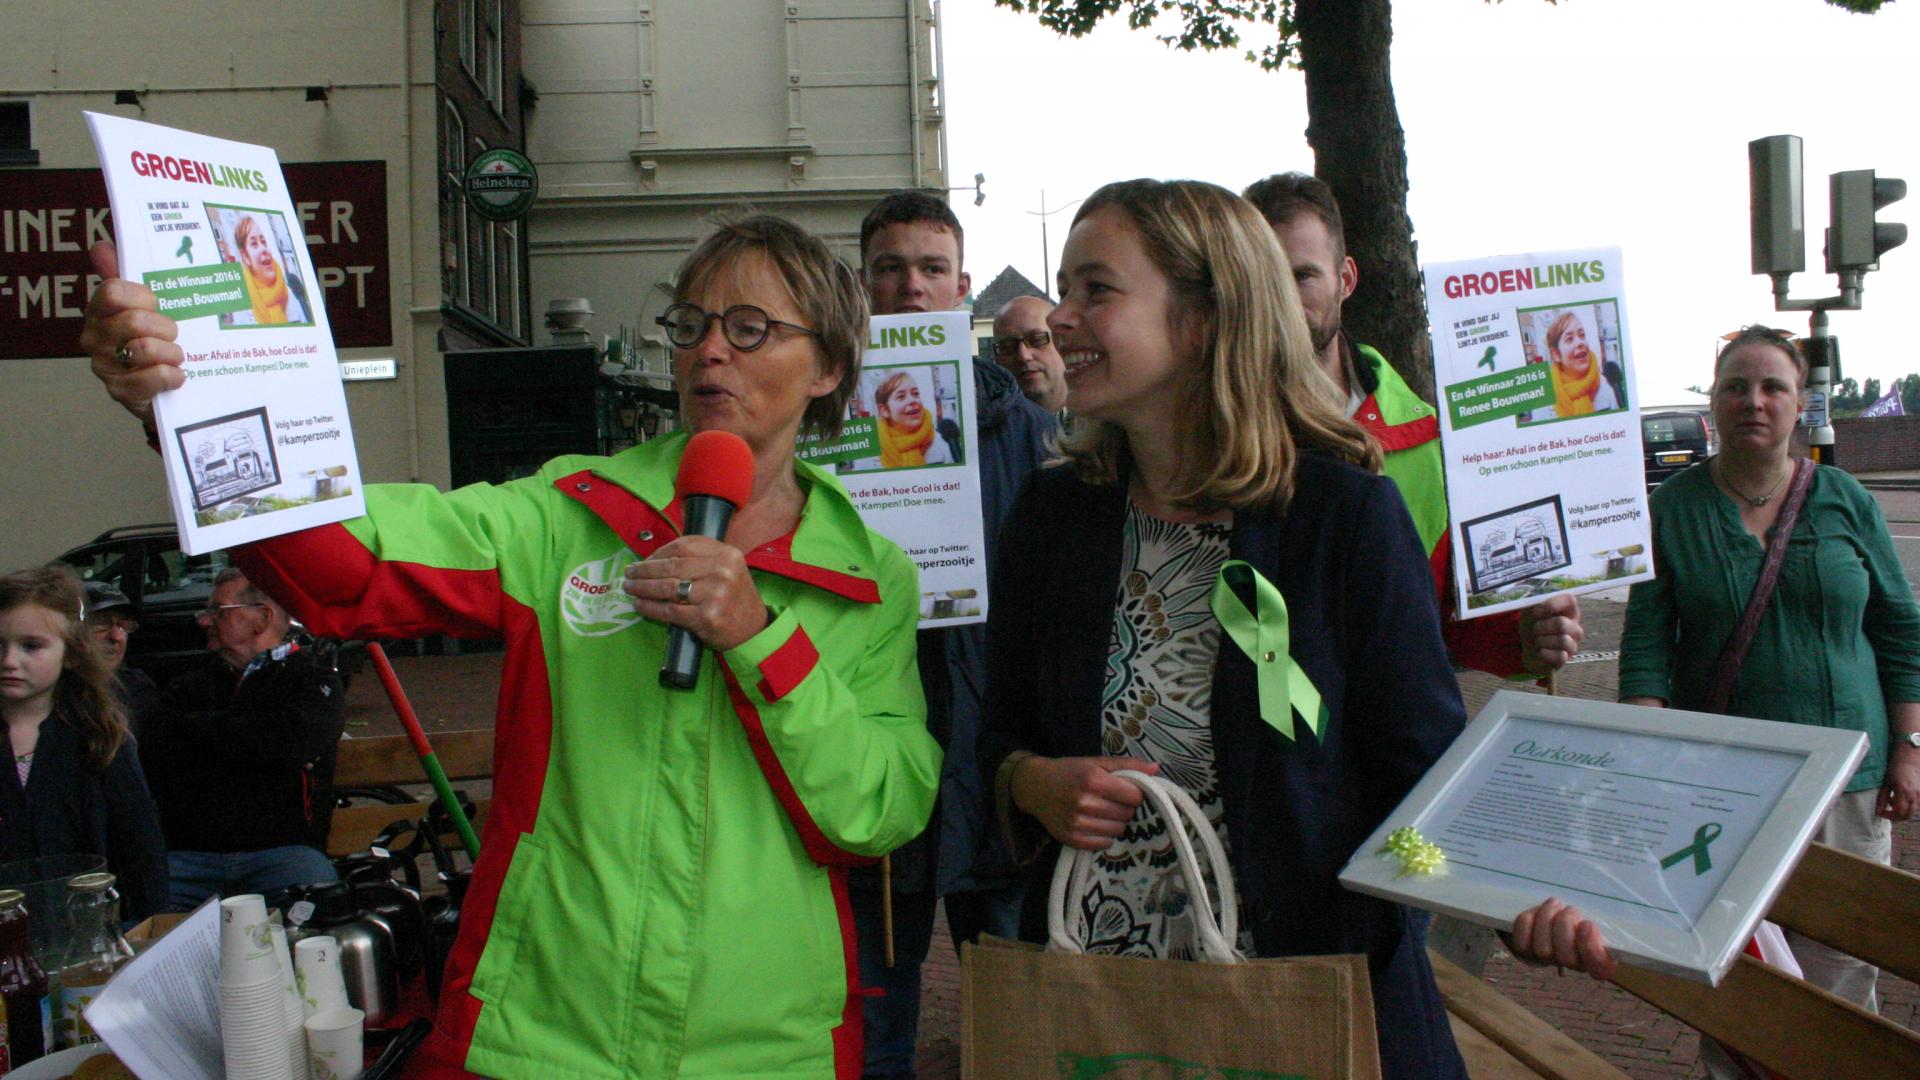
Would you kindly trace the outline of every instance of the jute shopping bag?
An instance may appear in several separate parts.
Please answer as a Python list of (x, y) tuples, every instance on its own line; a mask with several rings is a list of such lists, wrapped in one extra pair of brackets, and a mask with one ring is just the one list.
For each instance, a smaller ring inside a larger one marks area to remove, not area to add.
[[(1205, 962), (1086, 955), (1067, 932), (1064, 909), (1091, 871), (1091, 853), (1063, 850), (1050, 891), (1048, 948), (987, 938), (963, 950), (962, 1063), (966, 1080), (1342, 1080), (1376, 1080), (1381, 1076), (1366, 960), (1357, 954), (1246, 961), (1231, 946), (1237, 935), (1237, 904), (1223, 851), (1199, 807), (1176, 786), (1142, 774), (1120, 771), (1147, 791), (1149, 805), (1169, 820), (1180, 867), (1188, 882)], [(1195, 841), (1214, 869), (1220, 893), (1217, 908), (1208, 894)]]

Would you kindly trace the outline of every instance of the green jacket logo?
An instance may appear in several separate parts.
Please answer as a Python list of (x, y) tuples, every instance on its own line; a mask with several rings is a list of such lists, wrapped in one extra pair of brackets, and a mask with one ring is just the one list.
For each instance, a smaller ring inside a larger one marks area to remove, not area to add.
[(616, 633), (641, 621), (633, 607), (632, 600), (620, 587), (625, 566), (636, 560), (624, 549), (605, 559), (582, 564), (567, 575), (560, 588), (560, 612), (569, 629), (578, 636), (595, 637)]

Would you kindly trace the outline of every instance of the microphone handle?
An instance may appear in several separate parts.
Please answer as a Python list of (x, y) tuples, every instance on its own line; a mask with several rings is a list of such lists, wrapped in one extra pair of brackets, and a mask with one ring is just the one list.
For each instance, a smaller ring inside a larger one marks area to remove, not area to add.
[[(697, 637), (685, 628), (676, 626), (669, 628), (665, 662), (659, 671), (660, 684), (671, 689), (690, 690), (696, 687), (704, 646)], [(723, 538), (735, 508), (733, 504), (717, 497), (706, 495), (692, 495), (683, 500), (682, 509), (687, 528), (684, 535), (699, 535), (719, 539)]]

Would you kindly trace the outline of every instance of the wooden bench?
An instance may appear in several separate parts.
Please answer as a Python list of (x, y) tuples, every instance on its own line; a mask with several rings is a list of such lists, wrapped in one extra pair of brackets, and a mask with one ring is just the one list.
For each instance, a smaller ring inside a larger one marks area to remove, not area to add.
[[(1920, 1036), (1743, 954), (1717, 988), (1625, 965), (1616, 970), (1614, 983), (1789, 1080), (1828, 1080), (1834, 1078), (1920, 1077)], [(1777, 924), (1850, 953), (1911, 981), (1920, 978), (1920, 877), (1814, 843), (1787, 882), (1768, 916)], [(1538, 1077), (1597, 1080), (1625, 1075), (1565, 1037), (1494, 989), (1439, 957), (1434, 957), (1435, 974), (1455, 1027), (1473, 1077)]]
[[(334, 859), (361, 852), (394, 820), (422, 818), (432, 797), (427, 777), (406, 735), (343, 739), (339, 744), (334, 782), (335, 788), (421, 786), (423, 793), (414, 804), (371, 802), (338, 808), (334, 811), (326, 851)], [(430, 737), (436, 756), (455, 787), (465, 782), (490, 780), (493, 772), (494, 731), (490, 729), (432, 733)], [(479, 830), (491, 800), (486, 796), (469, 796), (475, 805), (474, 826)]]

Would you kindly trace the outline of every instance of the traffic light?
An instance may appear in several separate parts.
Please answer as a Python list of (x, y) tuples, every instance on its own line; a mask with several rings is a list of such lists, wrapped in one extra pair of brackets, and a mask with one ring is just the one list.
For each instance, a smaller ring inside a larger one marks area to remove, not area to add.
[(1907, 226), (1899, 223), (1879, 223), (1874, 219), (1879, 210), (1906, 196), (1906, 182), (1895, 178), (1878, 178), (1871, 169), (1833, 173), (1830, 177), (1830, 227), (1828, 231), (1827, 260), (1829, 271), (1874, 268), (1883, 253), (1907, 241)]
[(1797, 273), (1805, 269), (1805, 245), (1802, 211), (1802, 141), (1798, 136), (1776, 135), (1749, 142), (1752, 274)]

